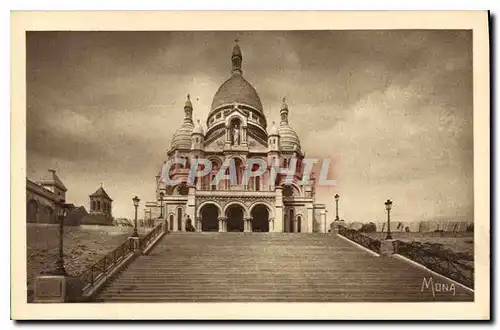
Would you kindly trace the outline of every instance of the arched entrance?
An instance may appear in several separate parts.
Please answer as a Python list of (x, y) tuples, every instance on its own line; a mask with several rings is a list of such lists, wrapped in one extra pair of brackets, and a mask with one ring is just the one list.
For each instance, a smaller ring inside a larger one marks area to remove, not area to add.
[(254, 206), (251, 212), (252, 220), (252, 231), (255, 232), (269, 232), (269, 212), (266, 206), (261, 204)]
[(227, 231), (230, 232), (243, 232), (244, 230), (244, 212), (242, 207), (238, 205), (232, 205), (226, 210), (227, 224)]
[(211, 204), (207, 204), (203, 206), (202, 207), (200, 211), (202, 223), (202, 231), (215, 232), (219, 230), (218, 226), (219, 220), (218, 222), (219, 213), (218, 209), (215, 205)]
[(183, 209), (179, 208), (177, 210), (177, 231), (183, 231), (182, 224), (182, 210)]
[(296, 229), (295, 228), (295, 213), (293, 208), (292, 207), (289, 211), (288, 222), (288, 232), (293, 233), (294, 233)]
[(172, 231), (173, 231), (174, 219), (174, 215), (172, 214), (170, 214), (169, 219), (169, 230)]
[(302, 222), (302, 216), (300, 215), (298, 215), (296, 221), (296, 232), (299, 233), (301, 232)]

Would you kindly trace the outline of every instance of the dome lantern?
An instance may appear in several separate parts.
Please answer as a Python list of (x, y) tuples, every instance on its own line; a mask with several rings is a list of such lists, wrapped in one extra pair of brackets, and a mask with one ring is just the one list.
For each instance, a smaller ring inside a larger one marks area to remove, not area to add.
[(231, 59), (232, 63), (232, 68), (231, 72), (233, 75), (236, 74), (242, 74), (242, 69), (241, 71), (242, 63), (242, 55), (241, 50), (238, 44), (238, 39), (236, 39), (235, 42), (236, 44), (234, 45)]
[(187, 95), (187, 99), (185, 103), (184, 110), (185, 114), (184, 118), (184, 122), (193, 124), (192, 117), (193, 107), (190, 99), (190, 95), (188, 93)]
[(280, 111), (281, 120), (280, 124), (281, 126), (286, 125), (288, 125), (288, 106), (286, 102), (286, 98), (284, 96), (282, 102), (282, 103)]

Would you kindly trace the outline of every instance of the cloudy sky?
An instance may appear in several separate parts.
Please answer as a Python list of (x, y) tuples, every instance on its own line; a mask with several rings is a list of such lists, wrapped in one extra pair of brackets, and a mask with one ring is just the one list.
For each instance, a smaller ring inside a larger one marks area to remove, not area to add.
[(385, 218), (383, 202), (388, 198), (394, 201), (393, 217), (395, 221), (412, 221), (439, 217), (473, 219), (472, 57), (472, 33), (468, 31), (271, 31), (263, 32), (33, 32), (27, 33), (27, 177), (37, 180), (50, 168), (56, 169), (68, 188), (67, 200), (88, 207), (88, 196), (102, 184), (114, 200), (113, 213), (115, 217), (133, 217), (132, 197), (137, 194), (143, 202), (154, 199), (155, 177), (163, 161), (174, 131), (182, 122), (184, 101), (188, 92), (192, 95), (195, 119), (206, 120), (215, 91), (230, 75), (230, 56), (235, 37), (239, 38), (242, 51), (244, 76), (256, 89), (260, 96), (268, 122), (279, 121), (279, 109), (282, 97), (287, 96), (290, 112), (290, 122), (300, 137), (303, 149), (309, 157), (330, 157), (334, 162), (337, 187), (327, 189), (318, 187), (317, 199), (329, 209), (328, 222), (334, 217), (333, 194), (341, 194), (340, 216), (350, 221), (381, 221)]

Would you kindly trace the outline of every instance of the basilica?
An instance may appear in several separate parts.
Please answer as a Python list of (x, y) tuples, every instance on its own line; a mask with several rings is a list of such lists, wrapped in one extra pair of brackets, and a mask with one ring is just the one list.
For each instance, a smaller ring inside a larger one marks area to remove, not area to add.
[[(174, 158), (184, 160), (184, 165), (176, 164), (168, 170), (167, 175), (179, 183), (172, 185), (166, 183), (161, 173), (156, 176), (156, 200), (146, 203), (145, 215), (153, 212), (159, 221), (166, 221), (170, 231), (195, 231), (242, 232), (280, 232), (301, 233), (326, 232), (326, 210), (324, 204), (315, 203), (315, 181), (314, 176), (303, 185), (303, 165), (304, 153), (298, 136), (290, 124), (288, 106), (284, 98), (280, 110), (280, 124), (268, 124), (260, 98), (253, 86), (244, 78), (242, 68), (243, 57), (239, 45), (235, 44), (231, 57), (231, 75), (220, 87), (214, 96), (206, 123), (206, 132), (199, 121), (193, 123), (193, 106), (188, 95), (184, 108), (184, 118), (182, 123), (173, 135), (170, 148), (167, 152), (165, 162)], [(297, 160), (297, 166), (291, 182), (279, 174), (275, 179), (270, 174), (270, 167), (261, 175), (243, 181), (242, 176), (249, 158), (262, 158), (268, 165), (278, 160), (285, 168), (292, 158)], [(198, 158), (208, 159), (212, 165), (211, 173), (194, 181), (188, 179), (191, 164)], [(214, 184), (214, 177), (228, 159), (234, 161), (236, 172), (236, 180), (222, 180)]]

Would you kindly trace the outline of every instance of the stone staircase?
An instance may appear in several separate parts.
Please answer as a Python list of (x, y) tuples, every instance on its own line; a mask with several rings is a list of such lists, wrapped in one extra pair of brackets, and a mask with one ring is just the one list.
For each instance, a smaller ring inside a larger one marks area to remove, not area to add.
[(431, 287), (422, 289), (423, 279), (433, 277), (434, 284), (451, 283), (419, 267), (394, 257), (378, 257), (334, 234), (246, 233), (171, 233), (163, 237), (148, 255), (141, 256), (115, 278), (95, 297), (95, 301), (110, 302), (230, 302), (261, 301), (316, 302), (363, 301), (367, 302), (384, 301), (473, 301), (473, 293), (455, 284), (455, 292), (432, 292)]

